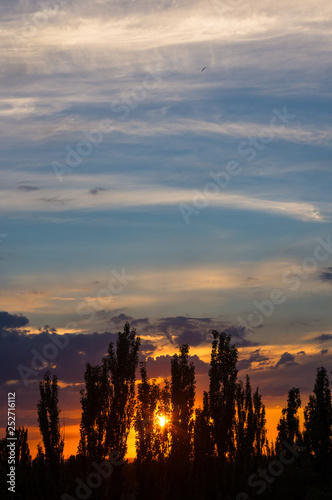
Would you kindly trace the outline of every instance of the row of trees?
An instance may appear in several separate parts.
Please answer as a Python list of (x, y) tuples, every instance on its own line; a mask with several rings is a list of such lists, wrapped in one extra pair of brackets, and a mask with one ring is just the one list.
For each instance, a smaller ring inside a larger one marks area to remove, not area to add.
[(328, 459), (332, 451), (332, 411), (330, 381), (326, 369), (323, 367), (317, 369), (317, 374), (314, 389), (314, 394), (309, 396), (309, 401), (304, 410), (304, 430), (302, 434), (300, 430), (298, 411), (301, 406), (300, 390), (297, 388), (292, 388), (288, 394), (287, 405), (282, 411), (282, 416), (277, 426), (278, 432), (275, 447), (277, 452), (281, 450), (285, 441), (292, 445), (298, 443), (306, 446), (316, 459), (319, 466), (324, 471), (328, 469), (329, 461)]
[[(86, 477), (93, 469), (94, 465), (113, 458), (115, 450), (120, 457), (125, 457), (129, 431), (133, 426), (136, 432), (136, 459), (134, 463), (115, 467), (112, 476), (95, 491), (90, 491), (90, 498), (141, 499), (149, 500), (187, 498), (204, 500), (209, 498), (236, 498), (237, 492), (247, 489), (247, 479), (255, 468), (266, 464), (284, 449), (285, 441), (289, 446), (306, 448), (295, 467), (301, 466), (308, 478), (313, 474), (323, 474), (324, 480), (328, 484), (328, 469), (331, 465), (332, 448), (331, 444), (332, 414), (330, 383), (325, 368), (319, 368), (313, 394), (304, 412), (304, 433), (300, 431), (298, 411), (301, 406), (300, 390), (295, 387), (289, 391), (287, 405), (282, 411), (275, 447), (266, 440), (265, 408), (258, 387), (253, 393), (248, 374), (244, 382), (238, 380), (237, 360), (238, 352), (227, 333), (212, 332), (213, 336), (208, 391), (204, 392), (202, 408), (195, 408), (196, 385), (194, 364), (189, 361), (189, 346), (183, 344), (171, 360), (171, 377), (162, 384), (148, 377), (146, 364), (140, 363), (140, 381), (136, 384), (136, 374), (139, 364), (140, 339), (127, 322), (119, 334), (116, 345), (110, 344), (107, 354), (97, 366), (86, 365), (85, 388), (81, 392), (82, 410), (78, 453), (67, 461), (63, 459), (64, 440), (61, 434), (58, 401), (59, 388), (57, 377), (46, 373), (40, 385), (40, 399), (37, 407), (38, 419), (44, 446), (38, 445), (37, 455), (32, 464), (27, 443), (27, 429), (17, 430), (18, 443), (22, 452), (19, 460), (25, 479), (29, 482), (29, 467), (33, 500), (60, 498), (64, 500), (77, 498), (77, 477)], [(5, 464), (5, 439), (0, 444), (0, 460)], [(269, 484), (266, 498), (273, 498), (278, 489)], [(22, 498), (29, 499), (25, 492)]]
[[(195, 409), (196, 380), (194, 364), (189, 362), (189, 345), (182, 345), (178, 353), (171, 358), (171, 382), (165, 379), (163, 386), (148, 378), (146, 365), (142, 362), (140, 368), (141, 379), (135, 397), (135, 384), (140, 340), (136, 336), (135, 330), (130, 331), (130, 325), (126, 324), (123, 332), (119, 333), (116, 350), (111, 343), (107, 354), (101, 365), (93, 366), (87, 364), (85, 375), (85, 389), (81, 392), (82, 416), (80, 428), (79, 453), (88, 460), (105, 460), (115, 448), (124, 456), (127, 451), (127, 438), (132, 424), (136, 431), (137, 462), (156, 460), (165, 461), (167, 457), (179, 459), (194, 459), (197, 453), (206, 456), (214, 456), (223, 461), (232, 460), (239, 454), (243, 459), (252, 456), (261, 456), (266, 445), (265, 410), (258, 388), (253, 395), (248, 375), (245, 384), (237, 380), (237, 366), (238, 353), (231, 341), (230, 335), (213, 331), (211, 362), (209, 373), (210, 382), (208, 391), (203, 394), (203, 408)], [(158, 417), (163, 418), (165, 425), (158, 424)]]

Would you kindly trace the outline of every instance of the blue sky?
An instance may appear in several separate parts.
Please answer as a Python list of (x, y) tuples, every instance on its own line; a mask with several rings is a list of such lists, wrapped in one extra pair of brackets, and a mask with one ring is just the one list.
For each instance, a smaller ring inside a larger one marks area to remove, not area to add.
[[(331, 187), (331, 6), (321, 0), (285, 2), (234, 0), (190, 2), (173, 0), (156, 2), (66, 1), (3, 1), (0, 10), (0, 77), (1, 159), (0, 224), (1, 310), (28, 317), (30, 334), (47, 324), (61, 332), (115, 331), (114, 317), (149, 318), (156, 356), (176, 349), (174, 326), (178, 324), (187, 341), (198, 350), (197, 330), (202, 332), (201, 360), (206, 343), (202, 318), (210, 318), (212, 324), (235, 329), (256, 309), (253, 301), (269, 300), (272, 290), (281, 289), (286, 299), (255, 328), (240, 330), (254, 345), (243, 348), (248, 360), (258, 346), (273, 368), (286, 352), (291, 355), (303, 375), (309, 365), (322, 364), (322, 342), (311, 340), (331, 332), (331, 256), (312, 264), (319, 237), (329, 242), (332, 216)], [(300, 285), (294, 291), (284, 277), (294, 277), (294, 266), (300, 266)], [(160, 328), (160, 318), (187, 317), (188, 324), (171, 323)], [(114, 281), (123, 268), (131, 278), (125, 284)], [(267, 362), (250, 367), (264, 372)], [(329, 349), (323, 358), (331, 362)], [(198, 318), (195, 328), (189, 318)], [(288, 374), (282, 387), (287, 390)], [(224, 184), (215, 183), (216, 175)]]

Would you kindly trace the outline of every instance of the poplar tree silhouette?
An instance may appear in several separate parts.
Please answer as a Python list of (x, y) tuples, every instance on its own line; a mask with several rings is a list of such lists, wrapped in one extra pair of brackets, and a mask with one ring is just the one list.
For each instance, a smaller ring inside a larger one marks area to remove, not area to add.
[(100, 462), (106, 458), (106, 448), (105, 443), (107, 422), (109, 415), (109, 409), (111, 398), (111, 391), (106, 364), (105, 362), (100, 366), (93, 366), (89, 363), (86, 364), (86, 369), (84, 377), (85, 381), (85, 390), (80, 391), (81, 397), (82, 413), (80, 427), (80, 440), (78, 450), (80, 454), (91, 462), (94, 460)]
[[(137, 407), (135, 419), (136, 441), (136, 458), (135, 462), (139, 487), (139, 492), (138, 499), (151, 500), (161, 497), (166, 486), (166, 466), (170, 451), (170, 433), (169, 429), (171, 414), (171, 400), (169, 384), (166, 379), (164, 388), (162, 388), (156, 383), (155, 379), (150, 380), (147, 376), (146, 367), (146, 363), (141, 363), (141, 381), (138, 385), (137, 403)], [(164, 418), (163, 425), (160, 425), (160, 417)]]
[(203, 396), (203, 408), (197, 408), (195, 412), (194, 431), (194, 460), (192, 474), (190, 479), (191, 493), (190, 498), (198, 499), (215, 498), (216, 496), (214, 472), (214, 451), (215, 445), (213, 439), (213, 428), (210, 415), (209, 398), (208, 392), (204, 391)]
[(63, 461), (63, 454), (64, 442), (61, 437), (60, 428), (60, 423), (59, 419), (60, 411), (58, 407), (58, 397), (59, 389), (57, 376), (53, 375), (52, 381), (50, 378), (50, 373), (48, 370), (44, 376), (43, 381), (39, 383), (40, 399), (37, 408), (39, 426), (43, 441), (46, 461), (51, 467), (58, 468)]
[(201, 464), (207, 462), (213, 456), (214, 450), (214, 444), (212, 438), (212, 431), (213, 431), (210, 419), (209, 397), (208, 393), (204, 390), (203, 399), (203, 408), (197, 408), (195, 412), (194, 433), (194, 456), (196, 464)]
[(21, 428), (17, 428), (16, 431), (17, 442), (16, 443), (16, 455), (19, 465), (24, 466), (31, 466), (31, 458), (29, 446), (28, 441), (28, 429), (23, 427)]
[[(53, 375), (52, 381), (50, 378), (50, 373), (48, 370), (39, 385), (40, 399), (37, 408), (39, 426), (43, 441), (45, 453), (44, 459), (41, 464), (41, 469), (46, 475), (46, 483), (40, 483), (49, 490), (48, 495), (49, 499), (58, 498), (59, 494), (60, 477), (61, 467), (63, 463), (63, 457), (64, 441), (61, 436), (59, 419), (60, 411), (58, 407), (58, 397), (59, 389), (57, 376)], [(44, 467), (46, 464), (46, 470)]]
[(255, 428), (252, 394), (249, 375), (246, 375), (246, 382), (245, 387), (241, 381), (238, 382), (236, 388), (236, 423), (235, 428), (236, 450), (237, 459), (241, 462), (242, 461), (249, 462), (254, 454)]
[[(136, 441), (137, 462), (142, 463), (154, 460), (160, 462), (165, 462), (170, 452), (170, 434), (169, 427), (171, 416), (171, 397), (169, 383), (166, 378), (164, 381), (164, 387), (162, 388), (156, 383), (155, 379), (151, 380), (147, 377), (146, 364), (142, 362), (140, 371), (141, 373), (141, 381), (138, 385), (137, 403), (137, 407), (135, 419)], [(158, 417), (163, 417), (165, 420), (165, 425), (161, 426), (158, 422)]]
[(109, 344), (107, 357), (103, 358), (101, 365), (92, 366), (87, 362), (85, 374), (85, 389), (81, 391), (81, 397), (82, 413), (80, 427), (79, 453), (90, 461), (95, 460), (100, 461), (111, 456), (112, 451), (117, 451), (123, 458), (127, 451), (127, 439), (134, 416), (135, 406), (135, 390), (136, 370), (138, 363), (138, 355), (140, 340), (136, 335), (135, 329), (130, 330), (130, 325), (126, 322), (123, 332), (119, 332), (115, 349), (112, 342)]
[(172, 434), (172, 449), (171, 454), (178, 459), (182, 456), (187, 458), (192, 456), (192, 441), (191, 437), (192, 431), (192, 419), (194, 411), (195, 395), (195, 368), (193, 363), (189, 363), (189, 347), (187, 343), (180, 347), (180, 354), (175, 354), (171, 360), (171, 395), (173, 411), (171, 432)]
[(140, 338), (136, 336), (136, 329), (130, 330), (130, 326), (127, 321), (124, 326), (124, 332), (119, 332), (115, 349), (112, 342), (109, 344), (108, 353), (104, 359), (109, 375), (111, 387), (110, 407), (109, 414), (107, 421), (105, 445), (106, 454), (108, 455), (114, 450), (120, 453), (121, 456), (125, 456), (127, 449), (127, 440), (131, 425), (133, 421), (135, 409), (135, 391), (136, 369), (138, 365), (138, 355), (140, 344)]
[(171, 359), (171, 396), (172, 410), (171, 429), (172, 443), (168, 471), (168, 480), (170, 495), (174, 500), (185, 498), (188, 494), (190, 475), (190, 471), (192, 466), (193, 452), (193, 420), (195, 397), (195, 368), (192, 362), (189, 363), (189, 346), (186, 343), (179, 348), (179, 354), (175, 354)]
[[(31, 465), (31, 456), (28, 441), (28, 429), (24, 427), (20, 428), (20, 427), (15, 429), (16, 447), (15, 445), (16, 464), (20, 466), (26, 467)], [(8, 464), (7, 455), (8, 450), (7, 447), (8, 442), (6, 437), (0, 440), (0, 463)]]
[(262, 398), (257, 387), (257, 388), (253, 396), (253, 416), (254, 438), (254, 452), (256, 457), (262, 457), (263, 453), (264, 446), (268, 444), (266, 437), (266, 415), (265, 406), (262, 402)]
[(231, 344), (231, 336), (226, 333), (220, 333), (215, 330), (212, 333), (213, 337), (211, 359), (209, 374), (210, 379), (209, 396), (210, 415), (212, 420), (213, 428), (213, 437), (218, 457), (222, 460), (230, 458), (234, 455), (235, 449), (234, 435), (235, 419), (236, 381), (238, 371), (236, 367), (238, 352), (235, 346)]
[(156, 438), (155, 450), (155, 454), (158, 461), (164, 465), (169, 458), (171, 450), (171, 432), (170, 432), (172, 417), (171, 387), (169, 382), (165, 377), (164, 382), (164, 387), (160, 391), (160, 396), (158, 404), (158, 409), (159, 413), (165, 417), (166, 423), (163, 427), (159, 426)]
[(332, 419), (332, 412), (331, 397), (330, 382), (325, 367), (317, 368), (317, 374), (314, 389), (314, 394), (310, 395), (308, 404), (305, 408), (304, 413), (304, 435), (305, 441), (311, 452), (313, 452), (319, 465), (325, 469), (327, 465), (328, 456), (331, 451)]
[(137, 463), (143, 463), (154, 459), (154, 449), (153, 443), (155, 424), (154, 418), (160, 395), (159, 387), (154, 380), (150, 381), (147, 376), (146, 367), (145, 363), (142, 363), (140, 370), (141, 376), (141, 381), (138, 386), (137, 403), (137, 410), (135, 419), (136, 441), (136, 445)]
[[(170, 367), (171, 381), (165, 379), (163, 387), (147, 375), (146, 364), (142, 363), (140, 368), (141, 376), (136, 395), (135, 386), (140, 340), (126, 322), (123, 332), (119, 332), (116, 346), (110, 343), (107, 355), (97, 367), (87, 363), (85, 374), (85, 388), (81, 392), (82, 413), (78, 454), (63, 461), (64, 443), (60, 432), (58, 400), (59, 387), (57, 377), (47, 372), (39, 385), (40, 397), (37, 408), (38, 420), (43, 442), (37, 446), (37, 456), (32, 462), (27, 441), (29, 432), (24, 428), (16, 429), (17, 499), (33, 500), (86, 497), (102, 500), (107, 498), (139, 500), (203, 500), (227, 498), (249, 498), (246, 487), (257, 487), (262, 481), (256, 482), (253, 472), (258, 471), (258, 477), (265, 481), (266, 466), (274, 457), (266, 437), (266, 421), (265, 408), (258, 387), (253, 394), (248, 374), (244, 383), (237, 380), (237, 350), (227, 333), (213, 332), (208, 392), (204, 392), (202, 408), (194, 409), (196, 386), (194, 364), (189, 362), (189, 345), (181, 345), (179, 352), (172, 357)], [(318, 498), (330, 498), (332, 490), (330, 476), (332, 457), (332, 407), (330, 383), (326, 369), (318, 368), (314, 390), (305, 409), (304, 435), (300, 433), (298, 411), (301, 406), (300, 390), (294, 387), (290, 390), (278, 424), (278, 434), (274, 452), (278, 453), (283, 450), (285, 440), (294, 447), (294, 466), (287, 465), (280, 478), (270, 483), (261, 498), (277, 499), (281, 496), (311, 500)], [(8, 459), (7, 438), (0, 440), (0, 497), (7, 498), (6, 486)], [(135, 427), (137, 458), (133, 463), (122, 461), (127, 449), (127, 438), (132, 423)], [(112, 477), (97, 465), (108, 459)], [(309, 453), (300, 456), (301, 446), (304, 439)], [(112, 460), (116, 451), (121, 455), (113, 465)], [(103, 480), (94, 481), (99, 470)], [(251, 491), (255, 498), (260, 493)]]
[(278, 434), (276, 439), (275, 448), (277, 454), (284, 448), (283, 441), (286, 441), (292, 446), (298, 441), (300, 440), (301, 436), (299, 424), (298, 410), (301, 406), (301, 402), (300, 391), (298, 388), (292, 388), (288, 394), (287, 402), (287, 406), (282, 409), (282, 415), (277, 426)]

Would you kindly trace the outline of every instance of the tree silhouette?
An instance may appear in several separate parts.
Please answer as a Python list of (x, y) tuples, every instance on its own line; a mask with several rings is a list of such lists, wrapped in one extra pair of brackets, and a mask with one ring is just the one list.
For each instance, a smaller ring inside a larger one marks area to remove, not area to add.
[(220, 459), (224, 460), (233, 456), (235, 447), (234, 438), (235, 415), (236, 381), (238, 372), (236, 367), (238, 352), (235, 346), (231, 344), (231, 336), (226, 333), (220, 333), (214, 330), (212, 333), (214, 339), (212, 343), (211, 364), (209, 371), (210, 382), (209, 391), (209, 398), (210, 414), (213, 426), (213, 436), (217, 454)]
[(171, 395), (173, 411), (171, 432), (172, 434), (172, 455), (177, 457), (184, 456), (188, 459), (191, 455), (192, 451), (191, 426), (194, 409), (195, 397), (195, 368), (193, 363), (189, 363), (189, 346), (185, 344), (180, 347), (180, 354), (175, 354), (171, 360)]
[(212, 436), (213, 431), (210, 419), (209, 397), (208, 393), (204, 390), (203, 399), (203, 408), (197, 408), (195, 413), (194, 432), (194, 455), (196, 464), (208, 461), (208, 459), (212, 457), (214, 452), (214, 446)]
[(155, 422), (154, 418), (157, 407), (160, 394), (159, 386), (155, 382), (155, 380), (150, 381), (147, 376), (146, 366), (143, 362), (140, 369), (141, 377), (141, 381), (138, 386), (137, 403), (137, 409), (135, 421), (136, 437), (136, 444), (137, 462), (142, 463), (154, 459), (154, 445), (153, 447)]
[[(304, 438), (300, 432), (298, 411), (301, 406), (300, 390), (294, 387), (290, 390), (278, 424), (278, 434), (274, 451), (270, 447), (266, 437), (266, 421), (265, 408), (258, 387), (253, 394), (248, 374), (244, 382), (237, 380), (237, 349), (231, 343), (231, 335), (213, 331), (208, 392), (203, 393), (203, 405), (195, 410), (196, 381), (194, 364), (189, 362), (189, 345), (183, 345), (170, 361), (170, 381), (165, 378), (163, 386), (154, 379), (149, 379), (145, 362), (140, 365), (141, 379), (135, 388), (140, 340), (126, 322), (123, 332), (119, 332), (115, 348), (110, 342), (107, 356), (96, 366), (87, 363), (84, 377), (85, 387), (81, 392), (82, 416), (80, 426), (80, 441), (77, 455), (63, 461), (64, 443), (60, 431), (58, 401), (58, 380), (47, 371), (39, 385), (40, 397), (37, 408), (39, 425), (44, 443), (37, 446), (37, 456), (31, 463), (27, 428), (16, 429), (17, 500), (45, 500), (87, 498), (98, 500), (113, 498), (121, 500), (195, 500), (257, 498), (275, 500), (281, 497), (311, 500), (331, 498), (332, 490), (330, 471), (332, 460), (332, 408), (330, 382), (325, 368), (318, 368), (314, 390), (305, 409)], [(6, 487), (8, 461), (7, 438), (0, 440), (0, 497), (8, 498)], [(136, 432), (136, 461), (123, 461), (127, 448), (127, 437), (132, 424)], [(309, 453), (301, 455), (301, 438), (305, 440)], [(285, 446), (285, 441), (289, 444), (287, 453), (281, 453)], [(258, 490), (264, 484), (265, 492)]]
[(257, 387), (257, 388), (253, 396), (253, 415), (254, 437), (254, 452), (256, 457), (260, 457), (263, 455), (263, 451), (264, 447), (267, 443), (266, 436), (266, 415), (265, 406), (262, 402), (262, 398)]
[(326, 467), (328, 455), (331, 450), (331, 438), (332, 414), (331, 397), (330, 382), (325, 367), (317, 368), (317, 374), (314, 389), (314, 394), (310, 395), (308, 404), (305, 408), (304, 413), (304, 423), (305, 429), (304, 434), (305, 440), (311, 452), (313, 452), (319, 463), (322, 467)]
[(301, 402), (300, 391), (298, 388), (293, 388), (288, 392), (287, 407), (282, 409), (282, 415), (277, 426), (278, 433), (275, 446), (276, 452), (280, 452), (284, 448), (283, 441), (287, 441), (292, 447), (300, 438), (300, 430), (299, 423), (298, 410), (301, 406)]
[(250, 459), (254, 454), (255, 428), (255, 423), (252, 397), (252, 393), (249, 376), (246, 374), (246, 384), (244, 388), (242, 381), (238, 381), (236, 388), (236, 423), (235, 427), (236, 449), (237, 457), (239, 461), (250, 461)]
[(58, 405), (58, 397), (59, 389), (57, 376), (53, 375), (52, 381), (50, 378), (50, 373), (48, 370), (39, 385), (40, 399), (37, 408), (39, 426), (43, 441), (45, 453), (41, 465), (41, 469), (45, 474), (47, 481), (47, 486), (44, 482), (43, 484), (50, 489), (49, 498), (57, 498), (59, 494), (59, 486), (61, 466), (63, 462), (63, 457), (64, 441), (61, 436), (59, 416), (60, 412)]
[[(170, 452), (170, 433), (169, 428), (171, 416), (171, 398), (169, 384), (165, 379), (165, 386), (161, 389), (160, 385), (156, 383), (155, 379), (151, 380), (147, 378), (146, 363), (141, 363), (141, 381), (138, 385), (137, 403), (137, 407), (135, 419), (136, 441), (136, 461), (137, 479), (139, 486), (139, 499), (152, 500), (162, 494), (166, 484), (166, 465)], [(163, 419), (163, 425), (160, 424), (160, 419)]]
[(193, 445), (194, 441), (193, 434), (194, 427), (193, 422), (195, 395), (195, 368), (193, 363), (189, 363), (189, 346), (185, 344), (179, 348), (179, 354), (175, 354), (171, 359), (171, 398), (172, 408), (171, 429), (172, 443), (168, 470), (170, 494), (174, 499), (183, 498), (188, 492), (188, 484), (193, 456)]
[(171, 390), (169, 381), (166, 379), (164, 379), (164, 387), (160, 390), (160, 394), (157, 411), (159, 414), (164, 416), (165, 420), (165, 426), (160, 426), (162, 425), (157, 426), (157, 430), (155, 446), (155, 455), (160, 463), (163, 463), (169, 458), (171, 450), (171, 439), (170, 426), (172, 419), (172, 413)]
[(111, 391), (106, 364), (105, 362), (100, 366), (92, 366), (87, 362), (84, 378), (85, 380), (85, 390), (81, 390), (81, 397), (82, 413), (80, 427), (80, 440), (78, 449), (79, 453), (90, 461), (94, 460), (99, 462), (105, 459), (106, 455), (106, 448), (105, 443), (107, 423), (109, 415), (109, 409), (111, 397)]
[(28, 441), (28, 429), (23, 427), (16, 429), (15, 434), (17, 439), (16, 446), (16, 455), (19, 465), (27, 467), (31, 465), (31, 458), (29, 446)]
[(58, 395), (59, 389), (57, 376), (53, 375), (52, 381), (50, 378), (50, 373), (48, 370), (39, 385), (40, 396), (40, 400), (37, 406), (38, 419), (40, 431), (42, 436), (44, 445), (46, 462), (52, 467), (57, 468), (63, 460), (63, 454), (64, 442), (61, 437), (59, 417), (60, 411), (58, 407)]
[(130, 330), (130, 326), (128, 322), (124, 325), (124, 331), (118, 333), (118, 337), (115, 350), (112, 342), (109, 344), (108, 353), (104, 360), (109, 374), (111, 385), (111, 394), (109, 415), (106, 428), (106, 433), (105, 448), (108, 455), (114, 450), (118, 451), (124, 457), (127, 451), (127, 439), (133, 419), (135, 410), (135, 391), (136, 369), (138, 365), (138, 353), (140, 345), (140, 338), (136, 336), (136, 329)]

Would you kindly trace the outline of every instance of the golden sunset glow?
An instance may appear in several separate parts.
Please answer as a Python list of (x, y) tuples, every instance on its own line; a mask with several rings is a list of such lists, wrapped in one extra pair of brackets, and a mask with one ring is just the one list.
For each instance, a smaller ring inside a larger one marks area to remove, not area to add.
[(165, 427), (165, 426), (168, 422), (168, 420), (165, 415), (158, 415), (156, 416), (157, 424), (161, 427)]
[(78, 2), (31, 0), (0, 3), (0, 121), (1, 172), (0, 195), (0, 378), (1, 400), (0, 439), (0, 478), (0, 500), (13, 494), (17, 500), (107, 499), (196, 500), (270, 498), (332, 499), (332, 232), (331, 167), (332, 122), (330, 113), (331, 5), (324, 0), (156, 0), (82, 0)]

